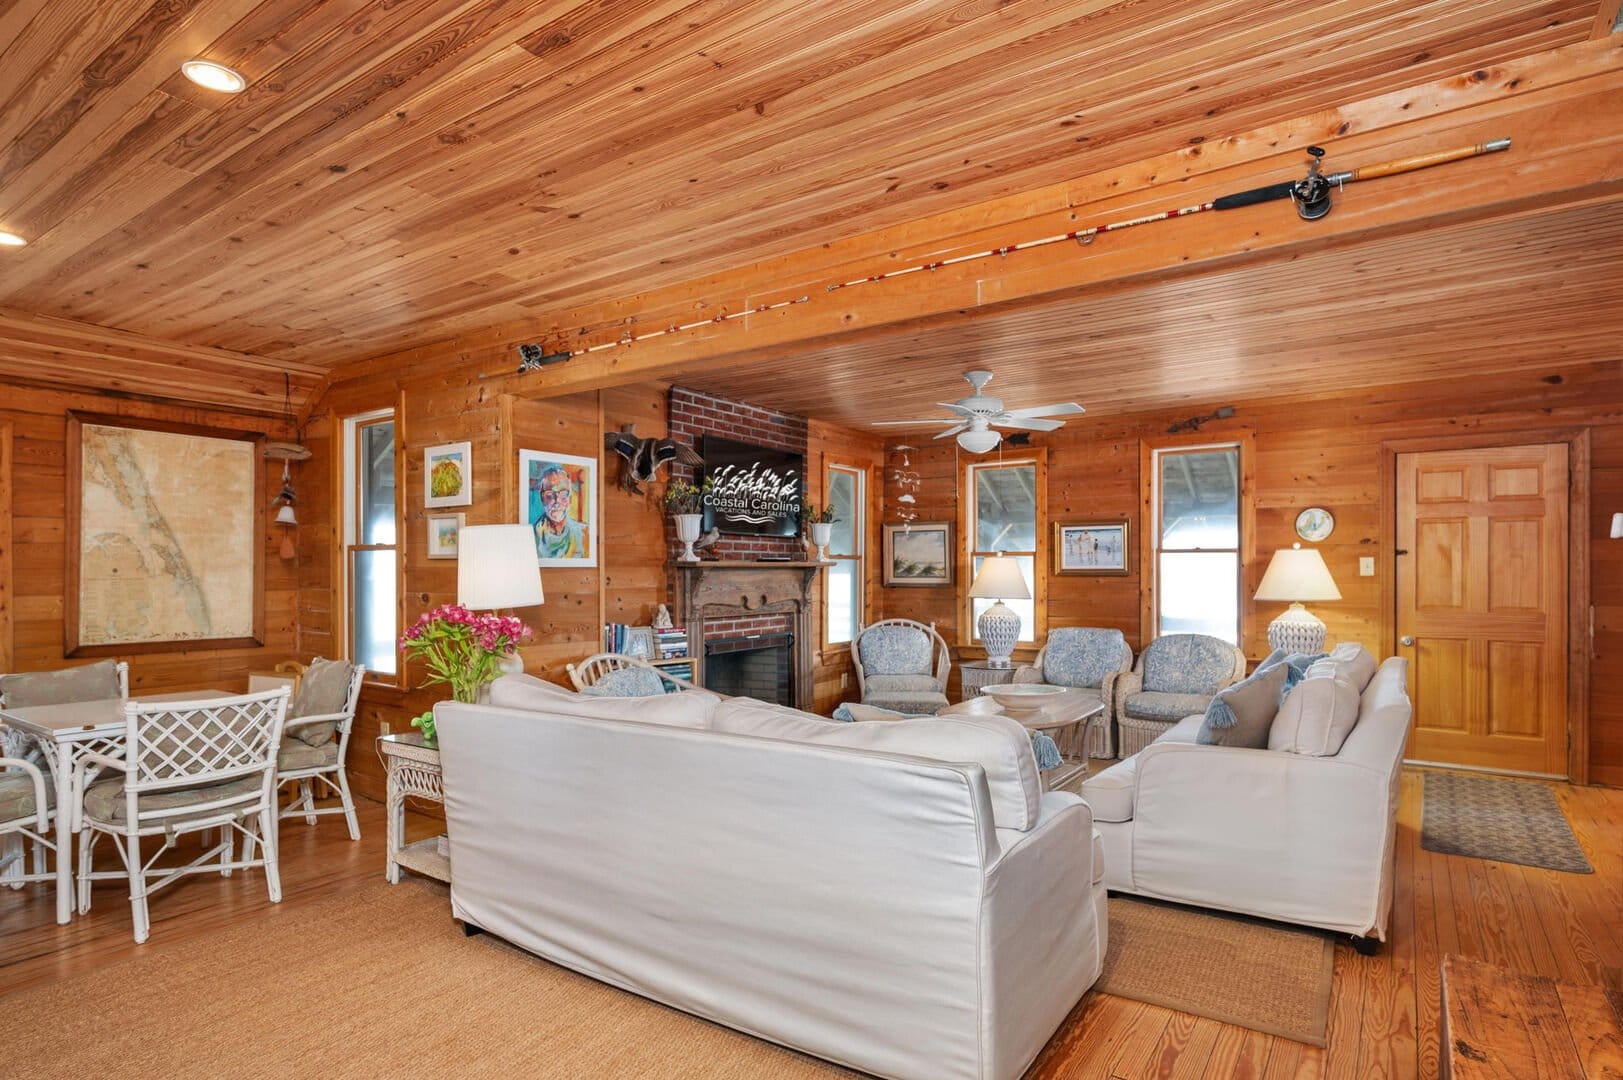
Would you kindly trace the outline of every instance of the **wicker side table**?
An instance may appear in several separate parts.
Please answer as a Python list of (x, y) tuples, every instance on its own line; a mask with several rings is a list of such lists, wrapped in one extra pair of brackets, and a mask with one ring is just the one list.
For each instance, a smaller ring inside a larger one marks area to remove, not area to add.
[(989, 685), (998, 685), (1010, 683), (1019, 665), (1001, 666), (994, 666), (984, 661), (966, 661), (959, 664), (961, 684), (961, 700), (966, 700), (980, 695), (983, 687)]
[(421, 732), (379, 736), (378, 747), (386, 766), (387, 865), (386, 876), (390, 884), (399, 883), (401, 867), (447, 883), (451, 881), (451, 867), (446, 838), (443, 834), (406, 844), (404, 824), (406, 798), (413, 796), (444, 804), (439, 749), (426, 746)]

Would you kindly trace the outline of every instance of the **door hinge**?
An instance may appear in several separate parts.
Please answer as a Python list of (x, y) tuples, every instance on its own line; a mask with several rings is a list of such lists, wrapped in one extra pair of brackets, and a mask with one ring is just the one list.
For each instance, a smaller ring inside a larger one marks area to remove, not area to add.
[(1403, 556), (1409, 553), (1407, 549), (1399, 548), (1394, 551), (1395, 556)]

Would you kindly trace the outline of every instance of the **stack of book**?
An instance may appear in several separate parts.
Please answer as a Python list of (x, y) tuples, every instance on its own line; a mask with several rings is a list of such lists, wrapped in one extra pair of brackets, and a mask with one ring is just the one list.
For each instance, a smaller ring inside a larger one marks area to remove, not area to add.
[(684, 627), (659, 628), (655, 627), (654, 632), (656, 659), (663, 660), (686, 658), (689, 654), (688, 636)]

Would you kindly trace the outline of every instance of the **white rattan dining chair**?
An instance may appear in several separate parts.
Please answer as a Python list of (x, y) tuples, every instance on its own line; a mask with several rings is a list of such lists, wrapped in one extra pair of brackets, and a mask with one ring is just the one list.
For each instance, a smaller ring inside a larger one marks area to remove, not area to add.
[[(314, 825), (319, 816), (342, 813), (345, 817), (351, 841), (360, 839), (354, 801), (347, 782), (346, 763), (347, 748), (366, 669), (357, 664), (352, 672), (343, 709), (337, 713), (290, 718), (284, 724), (284, 735), (277, 756), (278, 788), (287, 783), (298, 783), (298, 795), (279, 813), (282, 818), (303, 816), (307, 824)], [(292, 736), (294, 729), (320, 723), (336, 724), (334, 738), (313, 748)], [(315, 803), (317, 782), (326, 786), (322, 793), (336, 794), (340, 801), (340, 806), (318, 808)]]
[[(290, 693), (285, 687), (255, 694), (181, 702), (126, 703), (124, 746), (121, 756), (92, 752), (81, 754), (74, 768), (72, 810), (79, 835), (78, 906), (81, 915), (90, 909), (92, 881), (128, 877), (135, 942), (142, 943), (149, 937), (148, 896), (186, 874), (219, 872), (227, 877), (236, 869), (264, 866), (271, 903), (282, 899), (277, 862), (276, 758)], [(180, 834), (221, 829), (222, 839), (188, 864), (158, 868), (155, 863)], [(125, 871), (92, 871), (93, 848), (102, 835), (115, 839)], [(166, 842), (150, 859), (142, 861), (141, 839), (161, 835)], [(239, 832), (250, 841), (242, 859), (235, 859), (235, 834)], [(264, 849), (260, 859), (249, 858), (256, 840)], [(122, 773), (122, 778), (98, 778), (107, 770)]]
[(644, 669), (654, 672), (668, 689), (683, 690), (700, 689), (695, 683), (670, 674), (641, 657), (612, 652), (595, 654), (579, 662), (566, 665), (566, 672), (577, 690), (584, 691), (612, 672), (630, 669)]
[[(0, 836), (4, 841), (4, 848), (0, 850), (0, 883), (18, 890), (28, 883), (56, 880), (56, 869), (50, 865), (48, 855), (56, 852), (52, 822), (54, 814), (51, 797), (53, 787), (37, 764), (23, 757), (0, 757)], [(32, 843), (33, 871), (27, 871), (25, 846)]]

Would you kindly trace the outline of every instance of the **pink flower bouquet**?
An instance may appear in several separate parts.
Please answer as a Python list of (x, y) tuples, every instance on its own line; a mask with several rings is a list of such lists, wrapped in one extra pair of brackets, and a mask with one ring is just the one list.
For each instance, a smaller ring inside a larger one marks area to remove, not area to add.
[[(475, 613), (460, 605), (448, 604), (423, 613), (400, 639), (400, 647), (408, 656), (421, 659), (429, 671), (423, 686), (446, 682), (450, 685), (454, 699), (460, 702), (475, 702), (481, 689), (498, 675), (500, 660), (516, 652), (519, 643), (530, 638), (534, 632), (517, 617)], [(431, 741), (434, 736), (430, 713), (413, 721)]]

